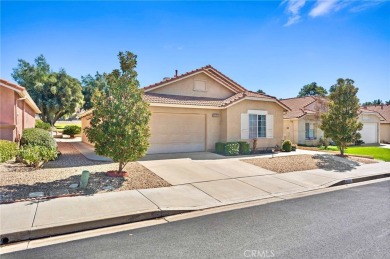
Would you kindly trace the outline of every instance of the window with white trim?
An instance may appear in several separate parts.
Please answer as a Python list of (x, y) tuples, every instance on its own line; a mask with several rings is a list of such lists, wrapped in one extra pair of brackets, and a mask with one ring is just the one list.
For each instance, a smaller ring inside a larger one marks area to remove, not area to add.
[(249, 115), (249, 137), (250, 139), (257, 138), (265, 138), (266, 136), (266, 129), (267, 131), (266, 122), (266, 115), (250, 114)]
[(305, 136), (306, 140), (315, 140), (316, 138), (315, 131), (315, 127), (314, 123), (305, 123)]

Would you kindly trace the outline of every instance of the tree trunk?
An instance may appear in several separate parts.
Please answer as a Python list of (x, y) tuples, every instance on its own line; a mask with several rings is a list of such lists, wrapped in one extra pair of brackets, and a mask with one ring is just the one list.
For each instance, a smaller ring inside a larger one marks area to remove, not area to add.
[(119, 163), (118, 175), (119, 174), (122, 172), (123, 168), (123, 163), (121, 160)]
[(344, 147), (340, 147), (340, 152), (341, 156), (344, 156)]

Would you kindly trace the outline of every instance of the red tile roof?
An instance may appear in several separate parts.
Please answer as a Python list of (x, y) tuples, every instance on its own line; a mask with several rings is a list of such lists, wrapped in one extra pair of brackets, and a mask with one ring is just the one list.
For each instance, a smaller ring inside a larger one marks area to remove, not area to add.
[(148, 92), (144, 93), (144, 98), (147, 102), (152, 103), (170, 104), (183, 105), (208, 106), (219, 107), (226, 107), (247, 97), (251, 98), (257, 98), (268, 99), (276, 102), (287, 110), (289, 110), (289, 108), (274, 97), (249, 91), (244, 91), (246, 92), (241, 92), (233, 95), (225, 99), (201, 97), (188, 96), (174, 95), (151, 93)]
[(390, 123), (390, 105), (373, 105), (371, 106), (365, 106), (360, 110), (367, 110), (376, 112), (380, 114), (385, 120), (380, 123)]
[(199, 72), (203, 72), (205, 73), (216, 80), (221, 81), (226, 87), (230, 89), (234, 92), (237, 93), (242, 92), (247, 90), (242, 86), (231, 79), (227, 76), (223, 74), (219, 71), (210, 65), (208, 65), (197, 69), (193, 70), (177, 76), (167, 79), (151, 85), (144, 87), (145, 92), (147, 92), (153, 89), (160, 87), (165, 84), (170, 83), (183, 78)]
[[(290, 107), (291, 111), (287, 112), (284, 116), (285, 119), (300, 118), (308, 114), (314, 114), (319, 109), (318, 107), (319, 103), (318, 99), (321, 97), (308, 96), (306, 97), (299, 97), (295, 98), (281, 99), (280, 101), (287, 106)], [(320, 110), (324, 111), (326, 110), (323, 106)], [(322, 98), (322, 100), (327, 100), (323, 98)]]

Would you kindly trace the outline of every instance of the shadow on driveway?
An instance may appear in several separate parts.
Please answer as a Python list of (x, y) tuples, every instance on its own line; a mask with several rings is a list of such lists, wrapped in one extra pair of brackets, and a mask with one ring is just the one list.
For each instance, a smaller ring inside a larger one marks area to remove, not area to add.
[(329, 171), (344, 172), (348, 172), (354, 169), (359, 166), (360, 166), (358, 162), (354, 161), (334, 155), (324, 154), (317, 154), (319, 155), (314, 155), (313, 158), (318, 159), (317, 166), (321, 169), (323, 169)]

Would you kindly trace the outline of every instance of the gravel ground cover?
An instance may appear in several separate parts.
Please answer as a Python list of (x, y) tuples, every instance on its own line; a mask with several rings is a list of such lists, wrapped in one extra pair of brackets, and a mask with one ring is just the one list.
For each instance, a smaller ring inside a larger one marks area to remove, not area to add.
[[(54, 161), (50, 161), (41, 169), (35, 170), (22, 164), (12, 162), (0, 164), (0, 203), (10, 202), (28, 199), (31, 192), (44, 192), (44, 196), (47, 197), (100, 193), (110, 191), (122, 191), (126, 190), (154, 188), (170, 186), (171, 185), (137, 162), (132, 162), (127, 164), (124, 170), (128, 172), (128, 176), (124, 177), (109, 177), (104, 174), (110, 170), (117, 170), (119, 164), (115, 163), (111, 163), (91, 161), (86, 158), (70, 143), (62, 142), (58, 142), (58, 148), (62, 155)], [(90, 176), (87, 188), (83, 190), (69, 188), (71, 184), (79, 183), (82, 170), (90, 170)]]
[(320, 169), (340, 171), (346, 171), (350, 170), (354, 168), (360, 164), (367, 163), (377, 163), (377, 161), (370, 159), (352, 157), (344, 158), (338, 156), (325, 154), (319, 155), (301, 155), (283, 156), (271, 158), (262, 158), (246, 159), (240, 160), (260, 167), (265, 169), (279, 173), (284, 173), (296, 171), (301, 171), (315, 169)]

